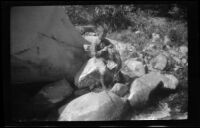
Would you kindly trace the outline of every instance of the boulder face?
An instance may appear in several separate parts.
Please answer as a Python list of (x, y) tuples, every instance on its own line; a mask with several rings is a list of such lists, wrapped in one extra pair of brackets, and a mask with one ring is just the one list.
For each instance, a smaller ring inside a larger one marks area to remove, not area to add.
[(125, 74), (126, 74), (132, 78), (136, 77), (140, 77), (145, 74), (145, 68), (143, 64), (141, 63), (143, 62), (138, 61), (133, 58), (130, 59), (125, 61), (124, 64), (125, 65), (123, 70), (122, 68), (122, 73)]
[(75, 74), (81, 67), (84, 62), (88, 59), (85, 52), (83, 48), (83, 44), (90, 44), (86, 40), (82, 38), (80, 34), (78, 33), (70, 22), (68, 16), (64, 12), (64, 8), (57, 6), (33, 6), (29, 7), (13, 7), (11, 10), (11, 83), (22, 83), (41, 82), (45, 82), (58, 80), (64, 76), (68, 79), (72, 81)]
[(83, 65), (80, 71), (76, 74), (75, 79), (75, 84), (78, 88), (82, 88), (86, 87), (95, 86), (99, 84), (100, 82), (100, 76), (102, 75), (106, 75), (105, 77), (106, 79), (104, 80), (110, 80), (107, 78), (112, 78), (108, 76), (110, 75), (108, 71), (107, 69), (106, 71), (106, 67), (101, 58), (97, 58), (93, 57), (94, 58), (89, 59), (87, 63)]
[(111, 92), (107, 92), (103, 91), (99, 93), (96, 93), (92, 92), (81, 96), (72, 101), (59, 109), (60, 116), (58, 120), (59, 121), (99, 121), (112, 120), (119, 119), (121, 114), (122, 114), (125, 103), (122, 99), (113, 93)]

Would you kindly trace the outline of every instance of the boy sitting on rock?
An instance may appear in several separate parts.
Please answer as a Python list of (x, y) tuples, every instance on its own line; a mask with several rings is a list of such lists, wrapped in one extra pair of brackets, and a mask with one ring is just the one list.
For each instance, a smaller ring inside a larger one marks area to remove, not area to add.
[[(102, 58), (105, 65), (106, 65), (107, 69), (114, 73), (113, 83), (117, 78), (118, 80), (118, 74), (122, 64), (119, 52), (117, 51), (115, 47), (109, 40), (105, 39), (105, 38), (107, 34), (107, 29), (103, 29), (100, 33), (96, 42), (91, 45), (91, 55), (94, 57), (98, 58)], [(103, 90), (104, 89), (106, 89), (106, 87), (104, 83), (104, 74), (101, 74), (100, 82), (101, 82)]]

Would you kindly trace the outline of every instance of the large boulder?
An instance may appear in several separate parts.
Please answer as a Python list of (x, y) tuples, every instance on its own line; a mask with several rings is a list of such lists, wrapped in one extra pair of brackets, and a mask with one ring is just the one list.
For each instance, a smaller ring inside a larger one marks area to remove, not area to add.
[(158, 72), (151, 72), (141, 77), (136, 79), (131, 85), (130, 90), (130, 94), (128, 98), (129, 101), (132, 106), (134, 106), (141, 103), (146, 103), (148, 101), (150, 93), (157, 87), (161, 84), (164, 85), (161, 87), (171, 89), (176, 89), (178, 82), (177, 84), (177, 79), (170, 75), (163, 75)]
[(107, 76), (105, 80), (111, 80), (109, 76), (110, 75), (108, 71), (107, 69), (106, 71), (106, 67), (101, 58), (97, 58), (93, 57), (94, 58), (89, 59), (87, 63), (83, 65), (79, 72), (78, 71), (75, 77), (75, 82), (74, 82), (77, 87), (79, 88), (83, 88), (88, 87), (95, 86), (99, 85), (100, 81), (100, 79), (101, 75), (105, 75)]
[(123, 74), (127, 75), (132, 78), (136, 77), (140, 77), (145, 74), (145, 68), (142, 62), (135, 60), (135, 58), (130, 58), (132, 59), (129, 59), (124, 62), (124, 66), (121, 71)]
[(15, 84), (16, 83), (46, 82), (58, 80), (65, 76), (69, 81), (73, 81), (75, 74), (81, 67), (84, 62), (88, 59), (85, 52), (83, 48), (83, 44), (89, 44), (75, 29), (71, 23), (67, 15), (65, 14), (64, 7), (54, 6), (32, 6), (28, 7), (13, 7), (11, 10), (11, 52), (10, 50), (11, 58), (11, 82)]
[(150, 63), (151, 63), (151, 67), (157, 70), (164, 70), (167, 66), (168, 60), (166, 56), (162, 54), (157, 55), (155, 58), (152, 59)]
[(60, 108), (59, 111), (60, 115), (58, 121), (97, 121), (114, 120), (119, 119), (123, 111), (125, 104), (124, 100), (123, 100), (119, 97), (113, 93), (111, 92), (101, 91), (103, 92), (97, 93), (92, 92), (81, 96), (75, 99), (68, 104)]

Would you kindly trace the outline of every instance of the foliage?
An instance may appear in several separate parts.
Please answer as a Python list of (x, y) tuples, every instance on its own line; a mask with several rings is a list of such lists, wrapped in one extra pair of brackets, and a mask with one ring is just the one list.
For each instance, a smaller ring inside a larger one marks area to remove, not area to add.
[[(177, 46), (188, 43), (187, 39), (188, 34), (187, 29), (187, 22), (183, 19), (187, 17), (186, 8), (182, 5), (172, 4), (167, 5), (82, 5), (66, 6), (66, 12), (70, 18), (73, 24), (78, 25), (83, 25), (94, 24), (97, 28), (100, 26), (104, 26), (104, 28), (107, 28), (111, 38), (125, 42), (128, 42), (137, 45), (138, 49), (141, 49), (149, 42), (152, 37), (152, 33), (156, 33), (160, 35), (160, 36), (163, 41), (165, 36), (168, 36), (171, 41), (169, 43), (170, 45)], [(135, 34), (134, 31), (139, 31), (144, 34)], [(161, 17), (165, 15), (165, 18)]]

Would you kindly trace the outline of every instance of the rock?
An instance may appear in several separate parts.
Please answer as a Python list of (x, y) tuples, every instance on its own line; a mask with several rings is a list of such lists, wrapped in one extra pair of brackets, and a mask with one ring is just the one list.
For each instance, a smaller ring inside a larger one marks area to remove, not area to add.
[(107, 63), (106, 67), (110, 70), (112, 70), (117, 67), (117, 65), (114, 61), (108, 60)]
[(98, 85), (100, 82), (100, 76), (102, 75), (106, 75), (108, 80), (110, 78), (109, 76), (109, 72), (107, 72), (105, 64), (104, 64), (102, 59), (101, 58), (97, 58), (93, 57), (94, 58), (89, 59), (87, 63), (83, 65), (83, 66), (80, 71), (76, 74), (75, 79), (75, 85), (79, 88), (83, 88), (87, 87), (94, 86)]
[(125, 103), (122, 99), (113, 93), (111, 92), (107, 92), (107, 94), (104, 90), (103, 92), (97, 93), (92, 92), (81, 96), (75, 99), (68, 104), (60, 108), (59, 111), (60, 115), (58, 121), (97, 121), (114, 120), (119, 119), (121, 114), (122, 114)]
[(178, 82), (177, 78), (172, 75), (167, 75), (169, 74), (163, 75), (158, 72), (151, 72), (141, 77), (136, 79), (136, 80), (132, 82), (130, 90), (130, 94), (128, 98), (129, 101), (132, 106), (134, 106), (140, 103), (145, 103), (147, 102), (149, 98), (149, 94), (159, 85), (161, 84), (164, 86), (162, 86), (163, 88), (172, 89), (176, 89)]
[(160, 54), (157, 56), (153, 59), (152, 59), (150, 63), (151, 63), (151, 65), (154, 69), (163, 70), (166, 68), (168, 61), (166, 56), (162, 54)]
[(138, 30), (139, 31), (135, 31), (135, 34), (139, 34), (142, 33), (142, 32)]
[(90, 45), (86, 44), (83, 45), (85, 51), (90, 51)]
[(122, 73), (125, 74), (126, 74), (132, 78), (136, 77), (140, 77), (145, 74), (145, 68), (143, 64), (141, 63), (143, 62), (137, 61), (133, 58), (126, 60), (124, 63), (125, 66), (123, 70), (122, 68)]
[[(72, 94), (73, 93), (73, 89), (68, 82), (64, 79), (61, 80), (56, 82), (45, 86), (45, 87), (41, 89), (37, 95), (36, 95), (34, 100), (39, 103), (43, 103), (48, 102), (52, 104), (53, 104), (57, 103), (61, 101)], [(43, 101), (42, 99), (46, 100), (47, 101)]]
[(163, 81), (164, 85), (165, 88), (174, 89), (176, 89), (177, 85), (178, 87), (179, 82), (177, 78), (173, 75), (169, 74), (165, 74), (162, 81)]
[[(11, 81), (13, 84), (20, 83), (46, 82), (56, 81), (60, 79), (64, 76), (66, 76), (68, 81), (72, 81), (76, 73), (87, 60), (87, 55), (83, 48), (83, 44), (89, 44), (89, 42), (82, 38), (70, 21), (69, 17), (65, 13), (64, 7), (52, 6), (30, 6), (28, 7), (16, 7), (12, 8), (11, 13), (11, 25), (10, 29), (11, 35), (10, 39), (11, 49), (11, 53), (10, 51), (12, 61), (11, 66)], [(16, 58), (12, 59), (14, 55)]]
[(75, 91), (74, 94), (76, 96), (80, 96), (90, 92), (88, 89), (79, 89)]
[(86, 32), (85, 34), (89, 36), (97, 36), (97, 34), (93, 32)]
[(183, 67), (176, 65), (175, 65), (173, 69), (175, 71), (179, 70), (179, 69)]
[(128, 86), (120, 83), (116, 83), (111, 90), (111, 92), (112, 92), (121, 97), (125, 95), (128, 91), (129, 87), (128, 89)]
[(185, 65), (187, 64), (187, 59), (186, 58), (182, 58), (181, 61), (182, 64)]
[(58, 105), (64, 101), (65, 101), (71, 98), (70, 96), (71, 96), (73, 90), (69, 84), (65, 79), (58, 81), (51, 84), (47, 85), (41, 89), (38, 93), (25, 103), (20, 106), (23, 108), (23, 111), (22, 115), (26, 115), (28, 120), (30, 119), (33, 120), (40, 121), (45, 119), (51, 111), (55, 111), (54, 110), (57, 106)]
[(188, 47), (186, 46), (180, 46), (179, 50), (185, 57), (187, 55), (188, 51)]
[(172, 58), (177, 64), (181, 64), (181, 59), (176, 56), (172, 56)]
[(178, 50), (173, 49), (169, 49), (168, 51), (170, 55), (177, 56), (178, 57), (179, 56), (179, 52), (176, 51)]
[(91, 43), (95, 43), (96, 41), (97, 39), (98, 41), (98, 36), (90, 36), (86, 35), (88, 36), (84, 36), (85, 39)]
[(149, 95), (153, 89), (154, 89), (159, 85), (162, 80), (162, 75), (160, 73), (156, 72), (151, 72), (139, 78), (135, 79), (131, 85), (130, 91), (130, 95), (129, 95), (128, 99), (131, 105), (133, 106), (139, 103), (146, 103), (148, 101), (149, 97)]

